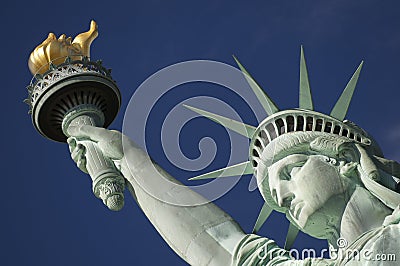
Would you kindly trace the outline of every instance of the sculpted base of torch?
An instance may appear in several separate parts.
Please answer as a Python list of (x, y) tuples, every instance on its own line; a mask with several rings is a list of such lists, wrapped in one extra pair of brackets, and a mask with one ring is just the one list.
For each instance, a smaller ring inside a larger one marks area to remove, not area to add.
[[(54, 141), (64, 142), (70, 137), (69, 130), (73, 127), (84, 125), (90, 125), (98, 127), (107, 127), (113, 120), (119, 111), (121, 100), (120, 92), (110, 74), (110, 70), (103, 67), (101, 61), (94, 62), (89, 60), (89, 48), (91, 43), (97, 36), (97, 25), (93, 20), (89, 31), (78, 35), (71, 44), (71, 37), (66, 39), (64, 34), (56, 40), (54, 34), (50, 34), (48, 38), (32, 52), (29, 61), (30, 70), (36, 72), (32, 81), (28, 88), (29, 96), (25, 101), (30, 107), (33, 124), (40, 134)], [(125, 185), (125, 180), (115, 166), (111, 159), (104, 156), (95, 142), (83, 139), (71, 138), (69, 140), (71, 146), (78, 145), (84, 145), (86, 154), (86, 168), (93, 181), (93, 191), (97, 198), (101, 198), (106, 206), (112, 210), (120, 210), (124, 204), (123, 192)], [(62, 57), (64, 62), (60, 63)]]

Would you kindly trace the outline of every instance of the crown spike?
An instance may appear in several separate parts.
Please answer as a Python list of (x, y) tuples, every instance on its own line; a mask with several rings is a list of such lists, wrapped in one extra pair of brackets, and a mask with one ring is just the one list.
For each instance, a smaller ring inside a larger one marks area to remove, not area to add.
[(262, 226), (268, 218), (272, 212), (273, 210), (265, 201), (262, 207), (256, 222), (253, 229), (252, 233), (257, 233)]
[(299, 108), (311, 110), (314, 110), (313, 102), (312, 97), (309, 81), (307, 67), (305, 58), (304, 53), (303, 47), (301, 44), (300, 68), (300, 72), (299, 93)]
[(245, 162), (234, 165), (220, 169), (191, 178), (188, 180), (196, 180), (207, 179), (224, 177), (251, 174), (253, 173), (253, 168), (250, 161), (246, 161), (248, 162)]
[(363, 65), (363, 61), (361, 61), (361, 62), (357, 69), (346, 86), (340, 97), (333, 108), (330, 114), (330, 116), (331, 116), (341, 121), (343, 121), (346, 115), (353, 95), (359, 76), (361, 70)]
[(253, 136), (256, 129), (255, 127), (237, 121), (203, 110), (183, 104), (183, 106), (193, 111), (214, 121), (220, 124), (225, 127), (230, 129), (250, 139)]
[(292, 247), (295, 240), (299, 232), (299, 230), (296, 226), (291, 223), (289, 225), (288, 231), (285, 242), (284, 249), (288, 250)]
[(245, 77), (248, 83), (252, 89), (261, 104), (268, 115), (271, 115), (279, 111), (279, 109), (273, 101), (264, 91), (257, 83), (243, 66), (234, 55), (233, 57), (234, 59), (238, 65)]

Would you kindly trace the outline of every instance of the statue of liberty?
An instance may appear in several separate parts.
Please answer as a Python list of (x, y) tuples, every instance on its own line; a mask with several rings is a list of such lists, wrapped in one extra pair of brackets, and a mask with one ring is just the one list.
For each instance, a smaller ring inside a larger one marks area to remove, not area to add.
[[(269, 116), (255, 128), (193, 107), (188, 108), (250, 138), (249, 161), (206, 174), (193, 179), (200, 179), (253, 173), (257, 180), (257, 186), (265, 202), (258, 219), (253, 234), (246, 234), (232, 218), (217, 206), (189, 188), (182, 185), (150, 159), (148, 155), (131, 140), (119, 132), (90, 125), (76, 125), (68, 127), (69, 143), (72, 158), (83, 172), (88, 172), (86, 147), (84, 143), (93, 142), (107, 158), (111, 159), (126, 181), (127, 186), (144, 213), (172, 249), (190, 265), (382, 265), (381, 254), (391, 254), (396, 258), (400, 258), (400, 184), (400, 165), (396, 162), (385, 158), (377, 142), (364, 130), (345, 118), (363, 63), (358, 67), (329, 115), (314, 111), (313, 103), (303, 49), (301, 49), (300, 64), (300, 85), (299, 108), (281, 111), (235, 58), (244, 76)], [(314, 237), (327, 240), (333, 252), (330, 258), (308, 258), (301, 260), (292, 257), (288, 251), (299, 230)], [(273, 240), (255, 234), (273, 210), (284, 213), (290, 222), (285, 248), (280, 248)], [(172, 202), (190, 202), (207, 202), (203, 204), (172, 204)], [(103, 201), (114, 195), (110, 192), (104, 195)], [(384, 265), (398, 265), (393, 261), (386, 261)], [(340, 241), (347, 241), (343, 247)]]

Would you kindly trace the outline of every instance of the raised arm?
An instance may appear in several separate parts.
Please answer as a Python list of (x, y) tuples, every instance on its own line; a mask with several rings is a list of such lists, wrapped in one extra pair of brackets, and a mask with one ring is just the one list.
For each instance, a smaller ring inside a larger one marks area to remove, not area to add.
[(82, 171), (86, 172), (85, 165), (85, 149), (80, 142), (90, 140), (96, 143), (105, 156), (113, 160), (127, 181), (127, 185), (132, 195), (150, 221), (171, 248), (190, 265), (239, 265), (243, 266), (262, 265), (296, 266), (313, 265), (332, 265), (336, 262), (330, 259), (320, 258), (307, 258), (303, 260), (297, 260), (290, 256), (289, 252), (281, 248), (272, 240), (252, 234), (245, 234), (240, 227), (231, 217), (218, 207), (172, 177), (155, 163), (151, 159), (143, 150), (127, 137), (123, 136), (120, 132), (85, 125), (69, 129), (70, 136), (69, 142), (72, 157)]
[(190, 203), (207, 202), (201, 195), (184, 186), (152, 161), (148, 155), (133, 142), (118, 132), (89, 126), (84, 126), (72, 129), (69, 133), (73, 136), (69, 142), (79, 145), (70, 145), (73, 158), (77, 163), (80, 169), (85, 170), (83, 146), (78, 144), (80, 140), (90, 139), (96, 143), (106, 156), (116, 161), (120, 166), (120, 170), (127, 181), (128, 188), (145, 214), (157, 230), (174, 251), (187, 262), (192, 265), (227, 265), (231, 263), (235, 247), (245, 235), (237, 223), (227, 214), (211, 202), (191, 206), (187, 204), (183, 206), (175, 203), (183, 202)]

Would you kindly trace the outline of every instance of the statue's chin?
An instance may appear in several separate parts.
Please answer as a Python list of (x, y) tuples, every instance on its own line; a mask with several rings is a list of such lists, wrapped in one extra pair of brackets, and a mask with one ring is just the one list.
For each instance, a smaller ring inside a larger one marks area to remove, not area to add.
[(320, 239), (328, 239), (330, 236), (330, 231), (331, 231), (328, 227), (329, 218), (321, 212), (317, 211), (311, 211), (305, 207), (301, 211), (297, 216), (297, 218), (293, 217), (292, 213), (287, 213), (287, 217), (290, 222), (295, 224), (301, 231), (313, 237)]
[(337, 220), (321, 211), (316, 211), (309, 215), (302, 217), (298, 224), (301, 230), (305, 233), (313, 237), (320, 239), (331, 239), (337, 233), (334, 225), (330, 221)]
[(310, 212), (307, 207), (308, 206), (304, 206), (299, 210), (293, 212), (295, 213), (289, 212), (291, 211), (287, 212), (287, 216), (288, 220), (295, 224), (295, 225), (303, 231), (306, 227), (309, 218), (309, 214)]

